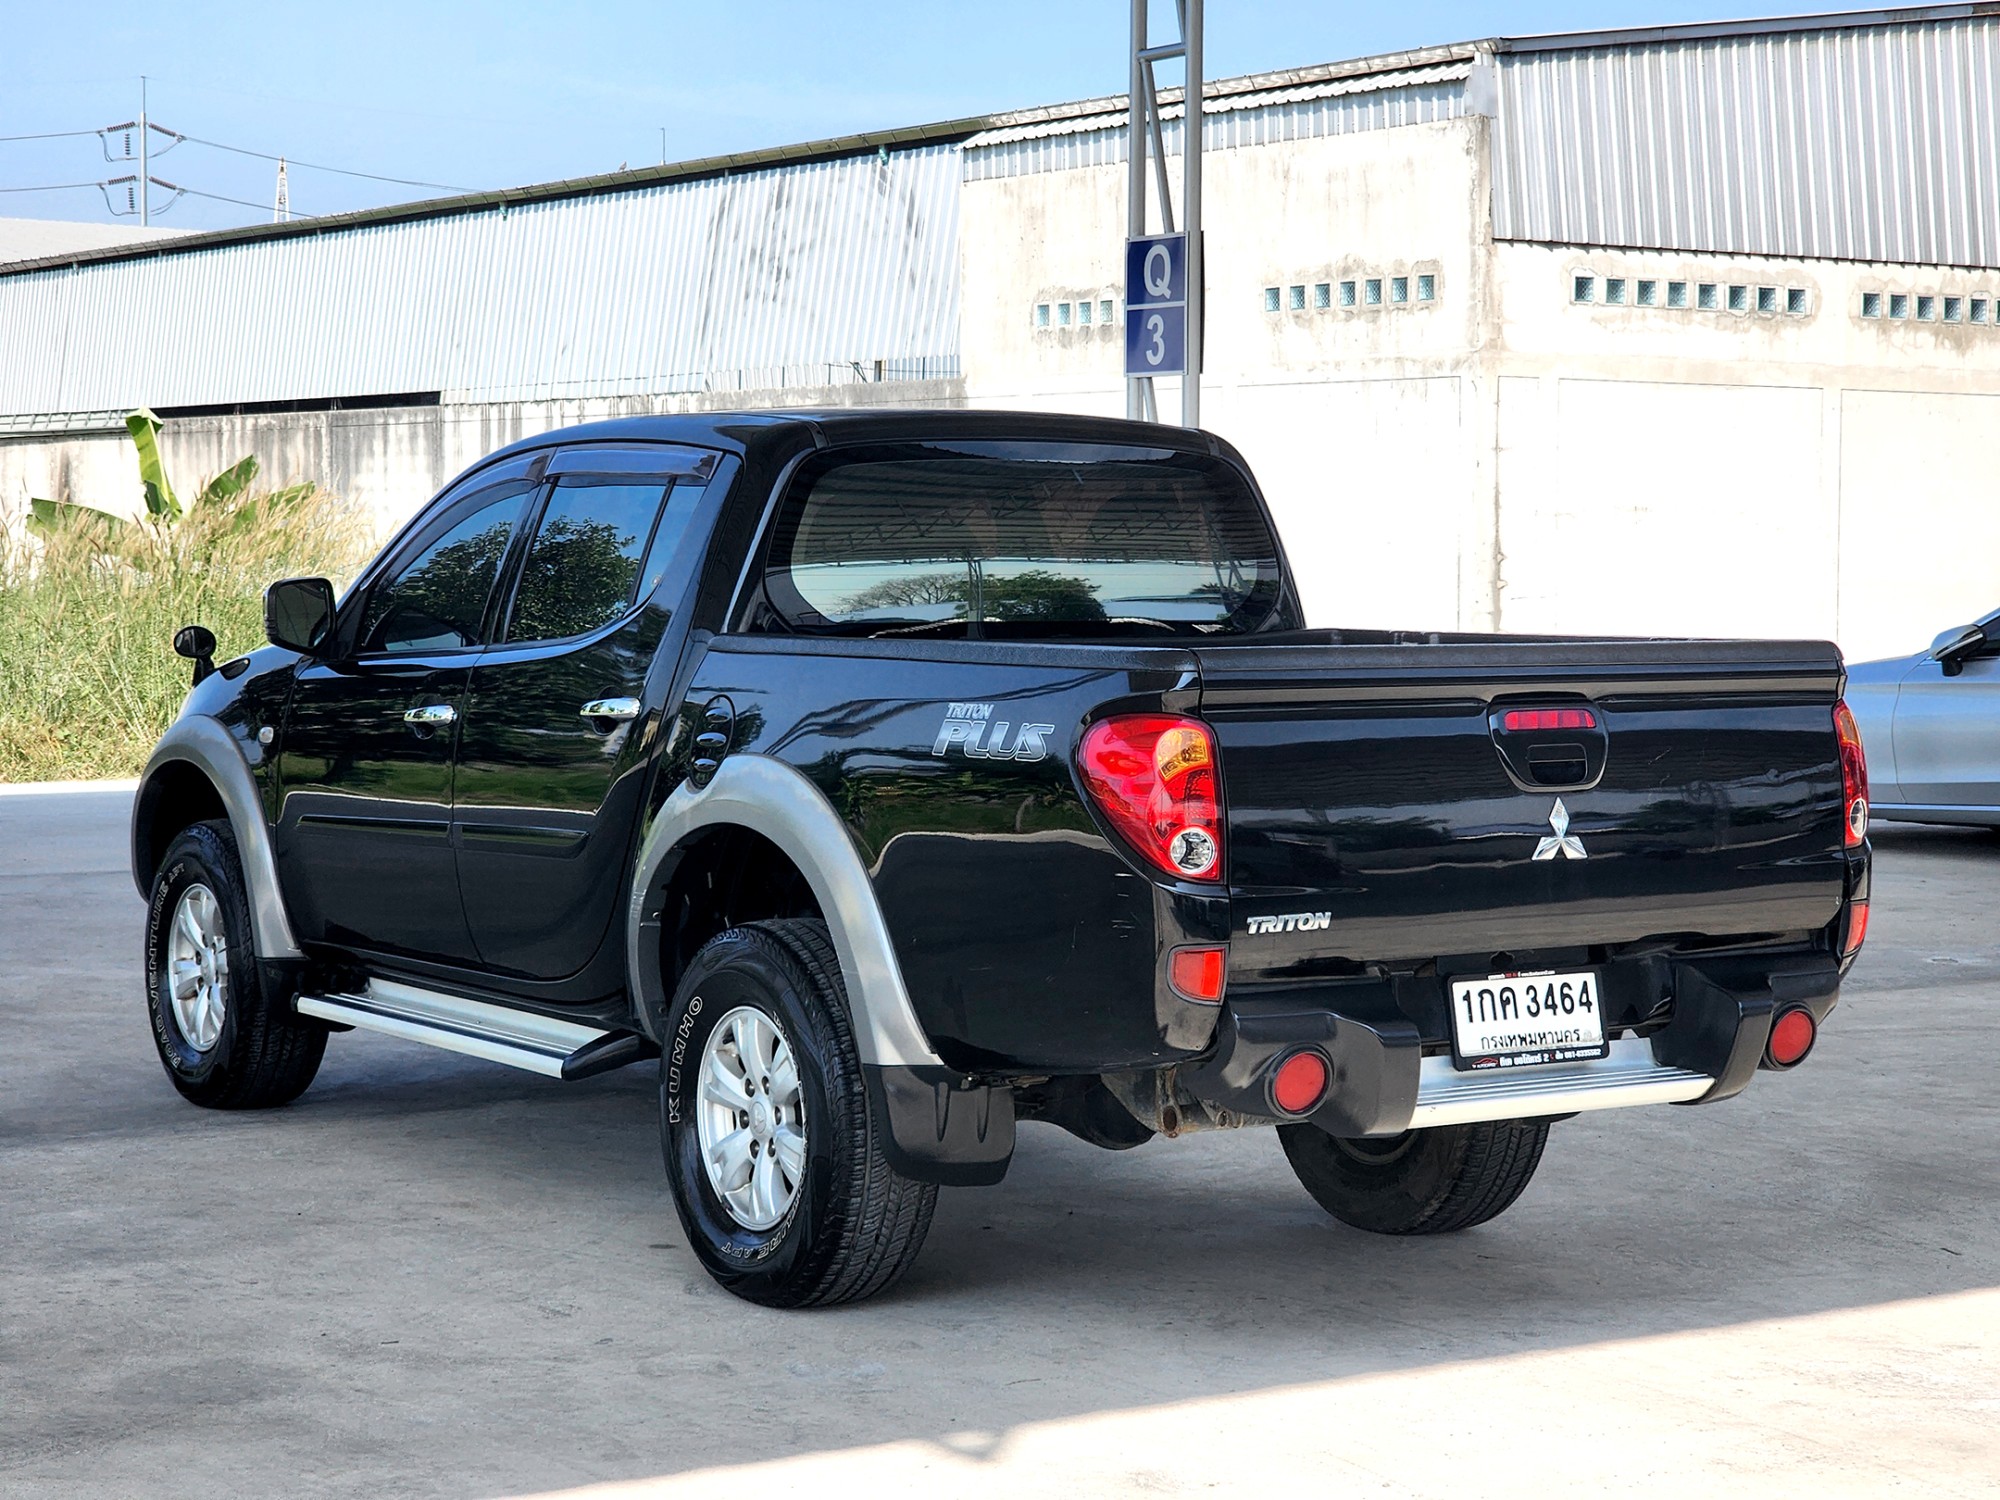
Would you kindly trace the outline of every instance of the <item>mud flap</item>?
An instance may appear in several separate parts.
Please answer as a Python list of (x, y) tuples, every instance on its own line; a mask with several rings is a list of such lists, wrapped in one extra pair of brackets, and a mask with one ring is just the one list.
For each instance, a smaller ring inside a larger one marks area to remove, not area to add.
[(872, 1111), (888, 1126), (883, 1151), (897, 1172), (915, 1180), (953, 1186), (980, 1186), (1000, 1183), (1009, 1167), (1015, 1140), (1014, 1096), (1010, 1088), (982, 1086), (946, 1069), (897, 1066), (864, 1066)]

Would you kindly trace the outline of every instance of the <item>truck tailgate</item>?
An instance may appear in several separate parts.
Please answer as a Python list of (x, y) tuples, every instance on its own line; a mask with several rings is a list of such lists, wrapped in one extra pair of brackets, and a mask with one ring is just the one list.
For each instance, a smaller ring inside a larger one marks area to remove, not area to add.
[[(1512, 955), (1658, 939), (1678, 944), (1807, 932), (1833, 920), (1843, 897), (1842, 783), (1831, 716), (1844, 671), (1835, 646), (1811, 642), (1591, 641), (1489, 637), (1414, 645), (1339, 645), (1331, 635), (1298, 634), (1277, 645), (1200, 646), (1200, 712), (1218, 733), (1235, 930), (1259, 921), (1246, 969), (1278, 972), (1307, 959), (1419, 960), (1448, 955)], [(1507, 709), (1585, 708), (1594, 732), (1502, 731)]]

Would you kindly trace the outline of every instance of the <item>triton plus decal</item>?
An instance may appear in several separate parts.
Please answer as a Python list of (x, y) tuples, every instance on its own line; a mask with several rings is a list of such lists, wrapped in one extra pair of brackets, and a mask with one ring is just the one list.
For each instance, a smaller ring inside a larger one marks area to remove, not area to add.
[(1246, 935), (1253, 936), (1324, 930), (1330, 926), (1331, 911), (1318, 911), (1265, 916), (1251, 916), (1246, 923)]
[(933, 754), (943, 758), (956, 745), (968, 758), (1001, 761), (1037, 762), (1047, 757), (1046, 737), (1054, 733), (1054, 724), (1025, 722), (1016, 727), (1007, 720), (993, 720), (993, 703), (951, 702), (934, 744)]
[(1569, 815), (1563, 802), (1559, 797), (1555, 802), (1549, 820), (1554, 834), (1542, 837), (1531, 858), (1535, 861), (1550, 861), (1560, 856), (1580, 860), (1588, 857), (1580, 837), (1569, 833)]

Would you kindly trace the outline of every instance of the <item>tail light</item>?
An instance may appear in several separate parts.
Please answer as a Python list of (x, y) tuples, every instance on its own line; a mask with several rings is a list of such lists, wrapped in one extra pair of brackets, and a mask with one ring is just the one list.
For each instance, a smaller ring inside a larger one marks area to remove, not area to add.
[(1867, 772), (1864, 749), (1855, 719), (1844, 701), (1837, 703), (1834, 713), (1834, 726), (1838, 742), (1843, 788), (1843, 804), (1845, 824), (1845, 843), (1848, 848), (1859, 846), (1865, 839), (1869, 817)]
[(1110, 717), (1093, 725), (1083, 738), (1078, 767), (1089, 796), (1121, 836), (1152, 866), (1175, 879), (1216, 882), (1222, 878), (1223, 851), (1216, 751), (1211, 729), (1199, 720), (1174, 715), (1140, 714)]

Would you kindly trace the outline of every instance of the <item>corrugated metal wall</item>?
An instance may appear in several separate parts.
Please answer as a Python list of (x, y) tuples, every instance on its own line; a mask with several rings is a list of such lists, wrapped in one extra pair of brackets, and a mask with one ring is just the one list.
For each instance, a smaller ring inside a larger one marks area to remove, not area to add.
[(880, 360), (895, 374), (952, 375), (959, 366), (959, 148), (945, 145), (472, 213), (0, 278), (0, 413), (17, 414), (441, 391), (448, 400), (538, 400), (830, 384)]
[[(1466, 65), (1449, 65), (1379, 78), (1292, 89), (1211, 101), (1204, 113), (1204, 152), (1454, 119), (1465, 113)], [(1127, 157), (1129, 114), (1123, 112), (985, 132), (970, 139), (965, 145), (965, 180), (975, 181), (1120, 163)], [(1170, 115), (1162, 131), (1166, 153), (1178, 156), (1185, 119)]]
[(1980, 18), (1499, 55), (1493, 208), (1495, 234), (1504, 239), (1941, 265), (2000, 266), (2000, 19)]

